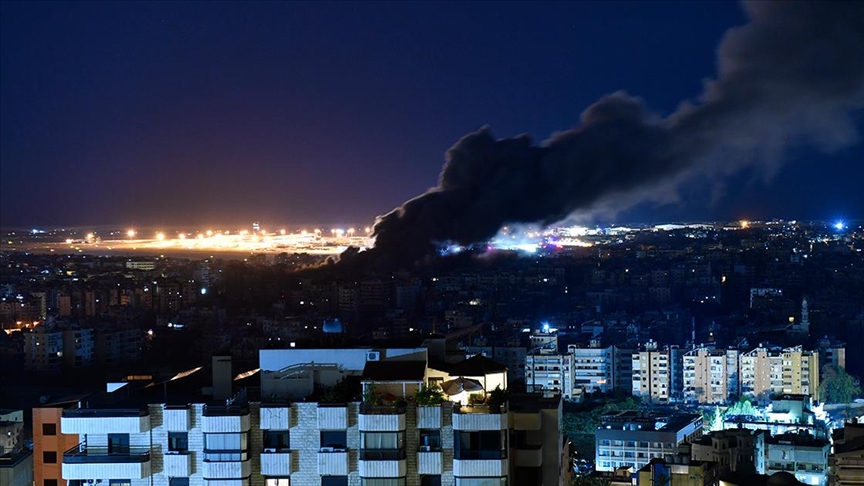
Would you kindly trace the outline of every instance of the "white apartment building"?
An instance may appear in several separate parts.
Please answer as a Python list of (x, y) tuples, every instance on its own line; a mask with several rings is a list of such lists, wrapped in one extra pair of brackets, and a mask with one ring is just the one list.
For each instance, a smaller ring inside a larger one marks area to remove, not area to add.
[(550, 392), (561, 395), (564, 399), (570, 399), (574, 397), (574, 356), (570, 354), (560, 354), (550, 351), (543, 350), (527, 354), (525, 358), (525, 370), (526, 389), (530, 392)]
[(632, 395), (637, 396), (650, 403), (669, 403), (680, 399), (683, 387), (681, 371), (681, 356), (680, 349), (674, 346), (669, 346), (659, 350), (656, 342), (650, 341), (639, 351), (632, 354)]
[(572, 345), (568, 346), (568, 351), (573, 357), (573, 370), (574, 388), (590, 393), (599, 392), (609, 392), (613, 390), (615, 385), (615, 346), (603, 348), (599, 347), (599, 343), (593, 343), (589, 348), (582, 348)]
[[(424, 348), (393, 350), (261, 350), (261, 368), (232, 378), (230, 360), (214, 357), (213, 400), (172, 398), (175, 385), (196, 376), (197, 369), (142, 390), (145, 405), (115, 404), (89, 406), (85, 401), (62, 412), (60, 427), (63, 434), (78, 434), (80, 443), (62, 455), (62, 477), (73, 486), (95, 484), (137, 486), (475, 486), (568, 485), (569, 464), (561, 433), (561, 396), (523, 395), (506, 397), (494, 388), (506, 388), (506, 370), (480, 355), (452, 366), (459, 374), (428, 367)], [(421, 386), (441, 378), (446, 393), (441, 404), (415, 404), (408, 401)], [(243, 392), (232, 394), (231, 385), (260, 373), (264, 400), (250, 400)], [(353, 382), (358, 385), (356, 392), (364, 391), (362, 401), (334, 393)], [(136, 396), (130, 383), (107, 395)], [(321, 397), (319, 401), (303, 401), (304, 393), (310, 387)], [(336, 385), (322, 392), (327, 382)]]
[(826, 439), (819, 439), (807, 434), (795, 434), (791, 433), (768, 438), (768, 445), (767, 474), (771, 475), (780, 471), (784, 471), (794, 474), (796, 479), (804, 484), (824, 486), (828, 483), (828, 458), (831, 447), (830, 442)]
[(670, 414), (647, 413), (635, 411), (605, 413), (601, 418), (601, 424), (595, 435), (595, 467), (597, 471), (613, 471), (617, 468), (632, 467), (634, 471), (642, 468), (654, 458), (663, 458), (667, 455), (677, 455), (679, 445), (683, 442), (692, 442), (701, 437), (703, 421), (701, 415), (691, 414)]
[(695, 402), (703, 404), (719, 404), (727, 402), (731, 397), (739, 395), (739, 352), (733, 349), (721, 350), (702, 348), (697, 348), (684, 354), (682, 359), (683, 377), (683, 397), (686, 402)]

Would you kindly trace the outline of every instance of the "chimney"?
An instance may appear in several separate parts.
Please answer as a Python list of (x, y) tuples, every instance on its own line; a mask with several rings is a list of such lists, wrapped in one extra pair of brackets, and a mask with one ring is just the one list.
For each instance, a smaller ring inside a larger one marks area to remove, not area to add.
[(212, 374), (213, 398), (219, 400), (231, 398), (232, 392), (232, 359), (230, 355), (227, 356), (212, 356)]

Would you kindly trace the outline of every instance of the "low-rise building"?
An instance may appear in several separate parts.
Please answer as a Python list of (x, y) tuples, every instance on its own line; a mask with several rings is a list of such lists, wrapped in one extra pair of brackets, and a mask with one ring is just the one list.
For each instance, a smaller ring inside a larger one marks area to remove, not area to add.
[(810, 434), (794, 433), (789, 433), (768, 438), (768, 449), (767, 472), (771, 474), (784, 471), (793, 474), (802, 483), (821, 486), (827, 484), (828, 472), (828, 457), (830, 450), (830, 442), (826, 439), (817, 438)]
[(23, 433), (24, 425), (23, 410), (16, 410), (0, 409), (0, 485), (7, 486), (31, 486), (33, 482), (33, 453), (24, 447)]
[(766, 439), (769, 434), (765, 430), (729, 429), (730, 430), (715, 431), (701, 437), (690, 444), (690, 455), (693, 460), (712, 462), (728, 468), (734, 472), (749, 474), (766, 474)]
[(703, 416), (694, 414), (665, 414), (634, 411), (605, 413), (601, 418), (601, 424), (596, 433), (595, 444), (596, 457), (595, 462), (597, 471), (612, 471), (621, 467), (632, 467), (636, 470), (641, 469), (652, 459), (661, 459), (670, 454), (677, 454), (679, 445), (683, 442), (693, 442), (702, 435)]

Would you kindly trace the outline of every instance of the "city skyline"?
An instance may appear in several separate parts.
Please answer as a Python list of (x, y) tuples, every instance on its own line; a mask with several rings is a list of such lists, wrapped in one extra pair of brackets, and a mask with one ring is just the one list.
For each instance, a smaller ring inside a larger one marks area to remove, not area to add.
[[(171, 225), (249, 221), (369, 221), (435, 185), (446, 150), (464, 135), (488, 125), (497, 138), (527, 133), (539, 140), (578, 124), (579, 114), (602, 97), (622, 89), (644, 100), (651, 112), (670, 117), (682, 101), (699, 99), (703, 80), (717, 76), (715, 51), (728, 29), (748, 22), (741, 5), (730, 3), (613, 3), (465, 5), (451, 4), (249, 4), (2, 4), (2, 146), (0, 155), (2, 226), (63, 226), (96, 224)], [(855, 188), (862, 179), (861, 146), (850, 143), (861, 126), (860, 111), (852, 112), (843, 143), (812, 147), (796, 139), (782, 151), (782, 165), (746, 165), (726, 176), (697, 178), (656, 202), (641, 202), (622, 212), (601, 212), (603, 222), (763, 219), (858, 219), (864, 196)]]

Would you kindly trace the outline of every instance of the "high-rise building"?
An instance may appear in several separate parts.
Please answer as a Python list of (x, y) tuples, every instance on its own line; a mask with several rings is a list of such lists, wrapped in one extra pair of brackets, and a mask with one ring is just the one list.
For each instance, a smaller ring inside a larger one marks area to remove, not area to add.
[(639, 351), (632, 354), (632, 396), (641, 397), (645, 402), (662, 404), (673, 402), (680, 399), (683, 386), (681, 352), (677, 346), (669, 346), (659, 349), (656, 342), (650, 341)]
[(573, 345), (568, 346), (568, 352), (573, 355), (573, 366), (574, 388), (590, 393), (599, 392), (610, 392), (615, 388), (616, 368), (616, 361), (615, 356), (617, 348), (613, 346), (602, 348), (596, 339), (588, 348), (577, 347)]
[(754, 398), (765, 404), (770, 399), (771, 395), (788, 394), (796, 394), (811, 395), (815, 400), (819, 400), (819, 353), (815, 351), (804, 351), (801, 346), (783, 349), (759, 347), (749, 352), (743, 353), (740, 358), (741, 395)]
[(574, 357), (571, 353), (562, 354), (549, 350), (542, 349), (527, 354), (525, 358), (525, 371), (526, 389), (530, 392), (550, 392), (562, 395), (566, 399), (574, 398)]
[(683, 367), (684, 401), (706, 404), (718, 404), (727, 402), (731, 397), (739, 396), (739, 352), (733, 349), (721, 350), (702, 348), (697, 348), (684, 354), (682, 359)]
[(77, 434), (62, 434), (61, 429), (61, 418), (64, 405), (68, 408), (77, 404), (73, 401), (66, 404), (51, 404), (33, 409), (33, 424), (34, 484), (38, 486), (51, 485), (66, 486), (67, 482), (63, 479), (62, 470), (63, 456), (65, 452), (77, 446), (80, 438)]

